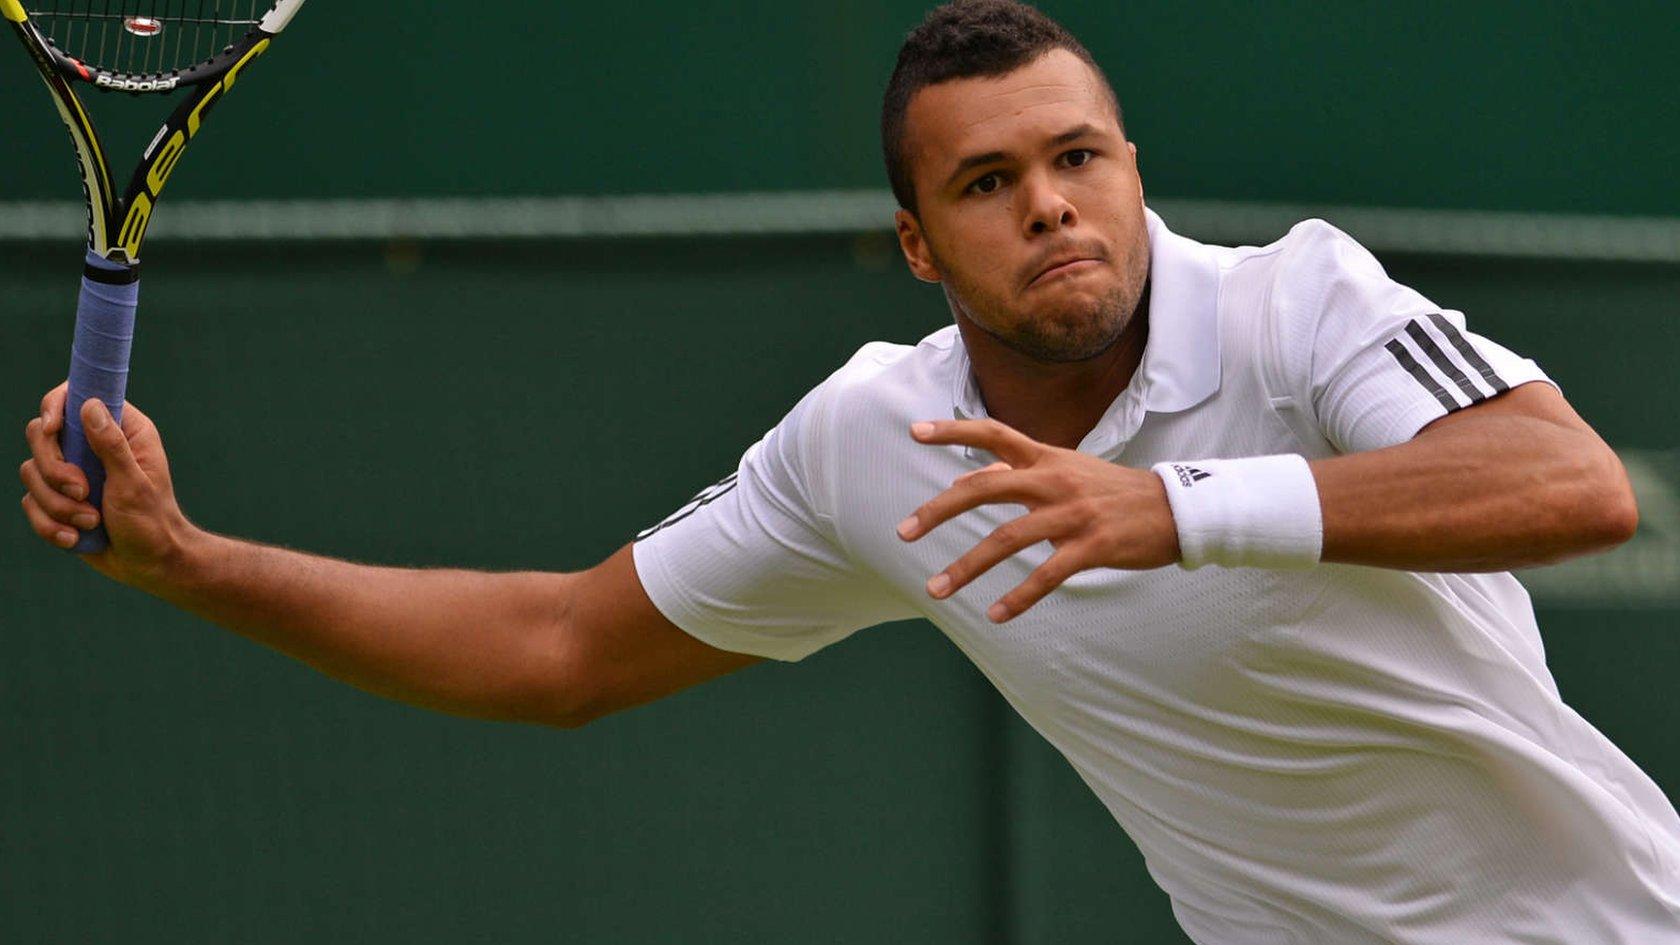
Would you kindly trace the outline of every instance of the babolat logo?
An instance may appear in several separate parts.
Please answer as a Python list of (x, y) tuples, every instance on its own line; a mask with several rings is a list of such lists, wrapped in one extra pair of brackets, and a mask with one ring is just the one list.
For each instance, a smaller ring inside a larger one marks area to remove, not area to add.
[(98, 74), (94, 81), (97, 86), (119, 91), (144, 92), (161, 91), (173, 89), (180, 80), (174, 76), (153, 80), (145, 80), (113, 77), (105, 74)]
[(1211, 474), (1195, 467), (1175, 464), (1172, 467), (1181, 483), (1184, 487), (1192, 487), (1194, 483), (1211, 477)]

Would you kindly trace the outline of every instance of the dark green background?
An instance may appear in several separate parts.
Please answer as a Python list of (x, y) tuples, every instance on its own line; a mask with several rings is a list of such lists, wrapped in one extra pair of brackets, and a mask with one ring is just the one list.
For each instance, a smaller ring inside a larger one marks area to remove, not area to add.
[[(918, 622), (875, 629), (794, 667), (763, 666), (572, 733), (454, 719), (371, 698), (102, 579), (31, 538), (18, 515), (0, 533), (0, 941), (117, 943), (812, 942), (1181, 943), (1131, 844), (1070, 772), (932, 629)], [(131, 396), (163, 425), (183, 505), (204, 526), (325, 553), (396, 564), (565, 569), (590, 565), (718, 476), (809, 387), (868, 339), (914, 340), (947, 320), (938, 293), (909, 279), (883, 237), (780, 240), (234, 247), (161, 242), (151, 247)], [(881, 186), (874, 132), (879, 89), (919, 5), (523, 4), (537, 19), (512, 24), (504, 6), (462, 19), (437, 3), (406, 4), (400, 23), (374, 19), (371, 5), (315, 0), (195, 146), (171, 198), (669, 192)], [(1084, 36), (1120, 87), (1154, 195), (1658, 215), (1680, 214), (1675, 7), (1664, 5), (1149, 4), (1045, 4)], [(1638, 450), (1680, 449), (1671, 391), (1680, 332), (1680, 267), (1417, 258), (1387, 259), (1395, 273), (1545, 366), (1615, 446)], [(1541, 624), (1564, 696), (1675, 796), (1680, 790), (1677, 610), (1614, 599), (1542, 603)], [(63, 370), (78, 259), (68, 244), (0, 248), (0, 419), (16, 432)], [(0, 54), (1, 199), (73, 199), (71, 160), (45, 97), (18, 55)]]
[[(808, 942), (1171, 942), (1179, 939), (1127, 840), (1063, 764), (1004, 709), (958, 654), (922, 623), (877, 628), (795, 667), (764, 666), (575, 732), (457, 720), (365, 696), (100, 578), (28, 536), (19, 517), (0, 537), (0, 746), (0, 940), (23, 942)], [(717, 476), (802, 393), (867, 338), (912, 341), (945, 319), (938, 295), (901, 272), (880, 239), (684, 243), (295, 248), (269, 255), (171, 243), (147, 281), (131, 394), (164, 428), (183, 505), (205, 526), (322, 552), (388, 563), (571, 570), (594, 562)], [(1395, 271), (1549, 367), (1584, 413), (1621, 447), (1674, 447), (1680, 430), (1656, 392), (1680, 339), (1674, 268), (1399, 259)], [(1542, 610), (1551, 663), (1567, 698), (1673, 793), (1680, 787), (1674, 610)], [(59, 247), (8, 253), (0, 396), (19, 425), (60, 371), (76, 264)]]
[[(802, 4), (761, 0), (723, 4), (636, 0), (608, 3), (505, 2), (477, 7), (426, 0), (392, 6), (313, 0), (198, 140), (170, 188), (170, 196), (342, 196), (668, 192), (881, 186), (877, 110), (899, 41), (926, 9), (920, 2)], [(1647, 214), (1680, 213), (1674, 168), (1680, 165), (1680, 5), (1667, 2), (1574, 3), (1194, 2), (1145, 0), (1130, 3), (1046, 2), (1102, 61), (1121, 95), (1151, 193), (1160, 196)], [(0, 55), (0, 111), (7, 156), (0, 199), (75, 197), (63, 132), (22, 55)], [(156, 125), (150, 117), (127, 124), (126, 142), (137, 150)]]

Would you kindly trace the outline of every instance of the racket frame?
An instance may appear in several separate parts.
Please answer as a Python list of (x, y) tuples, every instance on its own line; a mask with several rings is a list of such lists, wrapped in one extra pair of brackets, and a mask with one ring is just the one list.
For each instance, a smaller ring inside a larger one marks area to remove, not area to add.
[[(79, 163), (88, 216), (88, 243), (72, 347), (65, 415), (60, 441), (65, 458), (83, 470), (88, 480), (87, 502), (101, 508), (106, 471), (88, 442), (79, 417), (85, 400), (97, 397), (120, 425), (125, 398), (138, 289), (141, 250), (156, 202), (188, 146), (213, 108), (232, 89), (245, 68), (268, 48), (273, 38), (290, 22), (306, 0), (278, 0), (249, 32), (216, 55), (187, 68), (161, 74), (132, 75), (107, 71), (65, 55), (35, 26), (21, 0), (0, 0), (0, 13), (26, 46), (71, 136)], [(74, 87), (78, 81), (97, 89), (143, 95), (186, 89), (192, 92), (177, 105), (143, 151), (126, 188), (119, 196), (115, 190), (107, 155), (92, 120)], [(70, 550), (79, 554), (99, 553), (110, 545), (103, 523), (81, 533)]]
[[(137, 265), (152, 213), (172, 172), (212, 109), (233, 86), (249, 63), (262, 54), (302, 7), (305, 0), (279, 0), (261, 18), (255, 28), (220, 53), (184, 69), (164, 73), (136, 74), (109, 71), (62, 53), (31, 21), (21, 0), (0, 0), (0, 11), (28, 49), (72, 139), (79, 162), (88, 212), (88, 246), (103, 259)], [(88, 111), (75, 92), (77, 82), (100, 90), (153, 95), (183, 89), (193, 92), (177, 106), (148, 144), (124, 191), (117, 193), (106, 153)]]

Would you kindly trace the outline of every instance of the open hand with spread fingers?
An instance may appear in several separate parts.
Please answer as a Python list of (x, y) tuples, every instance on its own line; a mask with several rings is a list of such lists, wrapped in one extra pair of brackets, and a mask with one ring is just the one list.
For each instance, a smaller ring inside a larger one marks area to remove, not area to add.
[(917, 540), (951, 518), (982, 505), (1004, 503), (1025, 505), (1029, 512), (996, 528), (990, 535), (927, 582), (927, 593), (938, 600), (947, 598), (998, 563), (1039, 542), (1049, 541), (1055, 552), (1022, 583), (989, 607), (988, 618), (1000, 624), (1022, 613), (1077, 572), (1096, 567), (1144, 570), (1177, 563), (1180, 554), (1177, 534), (1165, 487), (1155, 473), (1117, 465), (1084, 453), (1040, 443), (994, 419), (917, 422), (911, 426), (911, 436), (922, 444), (973, 446), (990, 452), (1001, 461), (963, 475), (898, 525), (899, 536), (908, 542)]

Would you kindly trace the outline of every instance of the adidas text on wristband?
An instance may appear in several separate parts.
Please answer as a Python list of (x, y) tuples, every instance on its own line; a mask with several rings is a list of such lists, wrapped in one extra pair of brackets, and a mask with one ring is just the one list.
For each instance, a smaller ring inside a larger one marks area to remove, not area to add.
[(1179, 539), (1182, 567), (1193, 569), (1207, 564), (1285, 569), (1305, 569), (1318, 563), (1322, 550), (1322, 514), (1315, 482), (1306, 460), (1297, 454), (1234, 459), (1221, 459), (1159, 463), (1152, 468), (1165, 484)]

